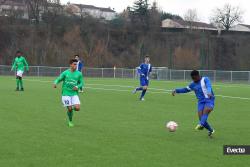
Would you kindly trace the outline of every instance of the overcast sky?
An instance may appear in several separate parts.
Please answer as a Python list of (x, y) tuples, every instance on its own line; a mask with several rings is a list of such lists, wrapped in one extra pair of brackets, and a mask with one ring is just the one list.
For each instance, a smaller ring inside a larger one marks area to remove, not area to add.
[[(235, 6), (239, 6), (244, 12), (243, 20), (245, 24), (250, 24), (250, 0), (156, 0), (156, 1), (161, 9), (167, 12), (168, 12), (182, 16), (183, 16), (185, 12), (189, 9), (197, 9), (200, 21), (209, 22), (209, 18), (212, 14), (212, 12), (214, 8), (223, 6), (225, 3), (229, 3)], [(115, 8), (115, 12), (120, 12), (128, 6), (132, 6), (134, 0), (61, 0), (62, 3), (65, 4), (70, 1), (72, 3), (77, 3), (93, 5), (100, 7), (108, 7)], [(151, 4), (155, 0), (149, 0)]]

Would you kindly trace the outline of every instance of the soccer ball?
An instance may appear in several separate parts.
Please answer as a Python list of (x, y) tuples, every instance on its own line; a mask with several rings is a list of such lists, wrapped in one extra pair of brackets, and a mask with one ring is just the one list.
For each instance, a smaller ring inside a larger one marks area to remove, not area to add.
[(178, 126), (178, 124), (176, 122), (172, 121), (171, 121), (166, 124), (166, 128), (171, 132), (175, 132)]

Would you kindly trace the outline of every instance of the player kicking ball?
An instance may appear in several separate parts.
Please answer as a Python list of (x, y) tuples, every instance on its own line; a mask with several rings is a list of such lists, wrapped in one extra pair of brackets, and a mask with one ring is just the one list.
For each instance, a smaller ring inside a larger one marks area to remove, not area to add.
[(182, 93), (187, 93), (193, 91), (194, 91), (198, 100), (198, 109), (199, 123), (196, 127), (195, 129), (198, 130), (203, 130), (205, 127), (208, 131), (208, 136), (212, 136), (215, 131), (209, 124), (208, 122), (208, 118), (209, 114), (213, 111), (214, 106), (215, 98), (212, 88), (211, 83), (208, 77), (204, 77), (200, 76), (199, 72), (195, 70), (191, 72), (191, 77), (193, 81), (190, 85), (185, 88), (177, 89), (175, 89), (172, 93), (172, 94), (174, 97), (177, 92), (177, 94)]
[(25, 67), (26, 67), (26, 71), (28, 72), (29, 71), (29, 67), (27, 62), (25, 58), (22, 55), (24, 54), (20, 51), (17, 51), (16, 53), (16, 57), (13, 62), (13, 64), (11, 70), (11, 71), (15, 70), (16, 72), (16, 82), (17, 88), (16, 86), (16, 91), (20, 91), (18, 90), (24, 91), (23, 82), (23, 80), (22, 80)]
[(147, 55), (145, 58), (145, 62), (140, 65), (141, 66), (137, 68), (138, 73), (140, 76), (140, 87), (138, 87), (133, 91), (134, 95), (137, 91), (142, 91), (140, 98), (141, 101), (144, 101), (144, 97), (148, 88), (149, 82), (149, 77), (151, 70), (152, 72), (152, 67), (150, 63), (150, 59)]
[(74, 127), (73, 120), (73, 112), (75, 111), (79, 111), (80, 109), (80, 102), (78, 94), (79, 87), (80, 88), (84, 86), (83, 77), (81, 72), (77, 71), (77, 62), (79, 62), (75, 59), (71, 59), (70, 62), (70, 68), (62, 73), (61, 74), (54, 82), (54, 88), (56, 88), (58, 83), (63, 82), (62, 87), (62, 102), (65, 108), (66, 107), (67, 108), (68, 122), (68, 126), (70, 127)]

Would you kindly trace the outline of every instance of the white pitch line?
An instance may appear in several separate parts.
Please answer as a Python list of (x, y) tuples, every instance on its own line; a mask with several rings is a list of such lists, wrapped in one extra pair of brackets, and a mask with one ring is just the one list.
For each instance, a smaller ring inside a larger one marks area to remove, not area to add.
[[(99, 90), (112, 91), (127, 92), (131, 92), (131, 90), (112, 89), (102, 88), (86, 87), (84, 88), (95, 90)], [(246, 100), (250, 100), (250, 98), (244, 97), (231, 96), (221, 95), (217, 94), (219, 95), (214, 96), (217, 97), (226, 98), (235, 99)], [(160, 90), (164, 92), (154, 92), (156, 91), (151, 92), (151, 91), (147, 93), (158, 94), (166, 94), (164, 93), (170, 94), (170, 93), (172, 90), (163, 89), (151, 88), (148, 90)], [(95, 84), (94, 84), (87, 84), (85, 85), (101, 86), (109, 86), (129, 88), (135, 88), (132, 86), (114, 85)], [(29, 79), (25, 79), (25, 80), (33, 82), (49, 83), (53, 83), (53, 81), (34, 80)], [(188, 95), (192, 95), (192, 96), (194, 95), (190, 94)]]
[[(85, 87), (85, 89), (99, 90), (111, 91), (124, 92), (129, 92), (129, 90), (125, 90), (113, 89), (97, 88), (89, 87)], [(130, 90), (130, 92), (131, 92), (131, 91)]]
[[(89, 87), (85, 87), (86, 89), (99, 90), (111, 91), (124, 92), (133, 92), (131, 90), (127, 90), (115, 89), (99, 88)], [(167, 92), (149, 92), (147, 93), (156, 94), (161, 94), (170, 93), (166, 91)]]
[[(245, 86), (245, 88), (250, 88), (250, 85), (242, 85), (243, 86), (238, 85), (225, 85), (213, 84), (213, 87), (220, 87), (231, 88), (235, 88), (233, 87), (237, 88), (240, 87)], [(123, 87), (126, 88), (124, 87), (130, 88), (134, 88), (134, 86), (130, 86), (118, 85), (113, 85), (99, 84), (87, 84), (90, 85), (102, 86), (109, 87), (113, 87), (111, 86), (119, 87)], [(150, 88), (148, 89), (159, 90), (166, 90), (164, 89), (154, 88)]]
[[(126, 92), (131, 92), (131, 90), (124, 90), (114, 89), (98, 88), (88, 87), (84, 87), (88, 89), (99, 90), (111, 91)], [(250, 98), (241, 97), (229, 96), (220, 95), (216, 95), (216, 97), (229, 98), (234, 99), (249, 100), (250, 100)], [(158, 94), (170, 94), (169, 92), (172, 90), (163, 90), (166, 92), (149, 92), (147, 93)], [(193, 96), (193, 94), (186, 94), (189, 95)]]
[[(246, 88), (250, 88), (250, 85), (224, 85), (218, 84), (213, 84), (213, 87), (218, 87), (233, 88), (240, 88), (238, 87), (242, 88), (242, 86), (244, 86)], [(134, 88), (134, 86), (130, 86), (118, 85), (114, 85), (98, 84), (87, 84), (89, 85), (104, 86), (111, 87), (113, 86), (118, 87), (122, 87), (126, 88), (124, 87), (130, 88)], [(53, 83), (53, 81), (35, 80), (37, 79), (23, 79), (26, 80), (34, 82), (47, 82), (45, 83), (49, 82)], [(157, 90), (164, 90), (166, 89), (151, 88), (148, 89)], [(172, 81), (165, 81), (168, 82), (174, 82)]]
[[(112, 87), (128, 88), (135, 88), (135, 86), (131, 86), (117, 85), (113, 85), (99, 84), (88, 84), (90, 83), (86, 84), (87, 85), (97, 86)], [(25, 80), (33, 82), (39, 82), (50, 83), (48, 82), (53, 83), (53, 81), (49, 81), (37, 80), (25, 79)], [(172, 90), (161, 89), (157, 88), (148, 88), (148, 90), (153, 90), (166, 91), (171, 92)]]
[(250, 100), (250, 98), (245, 97), (241, 97), (229, 96), (220, 95), (216, 95), (216, 97), (228, 98), (235, 99), (248, 100)]
[[(113, 85), (99, 84), (85, 84), (87, 85), (100, 86), (109, 87), (113, 87), (128, 88), (135, 88), (135, 86), (131, 86), (117, 85)], [(148, 88), (148, 90), (153, 90), (168, 91), (173, 91), (171, 90), (162, 89), (156, 88)]]
[(217, 84), (213, 84), (214, 87), (218, 87), (231, 88), (242, 88), (242, 87), (246, 88), (250, 88), (250, 85), (223, 85)]
[[(130, 86), (116, 85), (112, 85), (96, 84), (85, 84), (87, 85), (100, 86), (109, 87), (113, 87), (128, 88), (135, 88), (134, 86)], [(109, 90), (120, 91), (124, 91), (133, 92), (130, 90), (126, 90), (114, 89), (98, 88), (88, 87), (84, 87), (86, 88), (100, 90)], [(53, 81), (48, 81), (38, 80), (24, 79), (31, 82), (35, 82), (48, 83), (53, 83)], [(149, 90), (158, 90), (162, 91), (171, 92), (172, 90), (161, 89), (155, 88), (149, 88)], [(166, 93), (164, 92), (150, 92), (153, 93)]]

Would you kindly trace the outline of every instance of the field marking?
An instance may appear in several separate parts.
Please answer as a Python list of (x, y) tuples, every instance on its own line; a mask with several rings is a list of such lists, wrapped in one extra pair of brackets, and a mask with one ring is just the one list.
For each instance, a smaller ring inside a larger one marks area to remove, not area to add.
[[(100, 90), (111, 91), (128, 92), (132, 92), (132, 90), (128, 90), (114, 89), (100, 88), (88, 87), (88, 86), (84, 88), (95, 90)], [(158, 90), (164, 91), (166, 92), (161, 92), (151, 91), (147, 93), (158, 94), (172, 94), (170, 93), (172, 90), (163, 89), (151, 88), (148, 90)], [(246, 100), (250, 100), (250, 98), (246, 97), (229, 96), (223, 95), (219, 95), (219, 94), (214, 97), (217, 97), (226, 98), (235, 99)], [(85, 85), (102, 86), (107, 86), (107, 87), (109, 86), (129, 88), (134, 88), (134, 86), (115, 85), (96, 84), (87, 84)], [(34, 80), (29, 79), (25, 79), (25, 80), (33, 82), (48, 83), (53, 83), (53, 81), (36, 80), (32, 79)], [(193, 97), (193, 94), (189, 94), (187, 95), (192, 95)]]
[[(130, 90), (126, 90), (114, 89), (100, 88), (88, 87), (84, 87), (88, 89), (99, 90), (111, 91), (126, 92), (133, 92)], [(214, 96), (216, 97), (229, 98), (234, 99), (249, 100), (250, 100), (250, 98), (242, 97), (232, 96), (218, 95)], [(173, 90), (163, 90), (166, 92), (158, 92), (152, 91), (154, 92), (149, 92), (147, 93), (158, 94), (171, 94), (170, 92)], [(185, 95), (189, 95), (193, 96), (193, 94), (187, 94)]]
[[(99, 84), (85, 84), (87, 85), (100, 86), (109, 87), (113, 87), (128, 88), (134, 88), (137, 86), (131, 86), (117, 85), (113, 85)], [(148, 90), (154, 90), (167, 91), (171, 91), (173, 90), (169, 90), (157, 88), (148, 88)]]
[[(118, 87), (122, 87), (127, 88), (125, 87), (129, 88), (133, 88), (136, 86), (131, 86), (117, 85), (113, 85), (99, 84), (87, 84), (90, 85), (103, 86), (108, 87), (112, 87), (113, 86)], [(231, 85), (233, 86), (229, 85), (223, 85), (213, 84), (213, 87), (223, 87), (227, 88), (236, 87), (236, 88), (239, 87), (243, 88), (241, 87), (245, 85), (239, 86), (237, 86)], [(149, 88), (150, 91), (150, 89), (153, 90), (164, 90), (166, 89), (153, 88)], [(244, 86), (247, 88), (250, 88), (250, 84), (249, 86), (247, 85)], [(215, 89), (219, 89), (221, 88), (217, 88)]]
[[(215, 87), (226, 87), (230, 88), (233, 87), (231, 88), (235, 87), (236, 88), (244, 86), (244, 87), (249, 88), (250, 88), (250, 82), (248, 83), (243, 84), (237, 83), (239, 84), (235, 83), (227, 83), (229, 82), (222, 84), (215, 84), (218, 82), (214, 82), (213, 85)], [(179, 83), (183, 83), (183, 82), (188, 84), (192, 81), (182, 80), (184, 81), (176, 81), (160, 80), (151, 80), (154, 81), (158, 81), (168, 83), (172, 83), (176, 82)], [(106, 78), (100, 78), (100, 80), (96, 79), (87, 78), (87, 80), (94, 81), (109, 80)], [(130, 81), (132, 79), (128, 78), (122, 78), (125, 79), (129, 79), (126, 81)], [(229, 85), (229, 84), (233, 84), (234, 85)]]
[[(100, 88), (89, 87), (85, 87), (86, 89), (99, 90), (110, 91), (125, 92), (131, 92), (132, 94), (132, 90), (126, 90), (122, 89), (124, 90), (118, 89), (114, 89)], [(152, 92), (148, 92), (148, 93), (155, 94), (167, 94), (165, 93), (170, 94), (169, 91), (164, 90), (167, 92), (154, 92), (156, 91)]]
[[(88, 84), (90, 83), (86, 84), (87, 85), (97, 86), (112, 87), (128, 88), (134, 88), (137, 86), (132, 86), (118, 85), (113, 85), (99, 84)], [(40, 82), (49, 83), (53, 83), (53, 81), (49, 81), (37, 80), (25, 79), (25, 80), (33, 82)], [(148, 88), (148, 90), (153, 90), (168, 91), (173, 91), (171, 90), (162, 89), (156, 88)]]
[(228, 98), (235, 99), (248, 100), (250, 100), (250, 98), (244, 97), (231, 96), (219, 95), (214, 96), (217, 97)]
[[(223, 86), (223, 84), (218, 84), (214, 83), (213, 86), (213, 87), (217, 87), (232, 88), (242, 88), (242, 87), (246, 88), (250, 88), (250, 84), (240, 84), (228, 85), (226, 82)], [(123, 87), (127, 87), (131, 88), (135, 86), (131, 86), (117, 85), (113, 85), (97, 84), (89, 84), (87, 85), (92, 85), (107, 86), (112, 86)], [(32, 79), (23, 79), (26, 80), (32, 81), (34, 80), (44, 82), (49, 82), (53, 83), (53, 80), (49, 81), (40, 80)], [(174, 81), (167, 81), (159, 80), (166, 83), (171, 83), (176, 82)], [(101, 81), (102, 79), (99, 80), (95, 79), (88, 79), (91, 81)], [(151, 89), (158, 90), (162, 90), (164, 89), (152, 88), (148, 88)], [(184, 81), (182, 82), (187, 82), (187, 86), (190, 82)], [(176, 81), (178, 83), (179, 82), (181, 83), (181, 81)], [(104, 80), (106, 79), (104, 78), (103, 78)]]
[(214, 87), (219, 87), (232, 88), (240, 88), (245, 87), (246, 88), (250, 88), (250, 85), (244, 84), (246, 85), (241, 84), (243, 85), (230, 85), (224, 84), (226, 85), (218, 84), (213, 84)]

